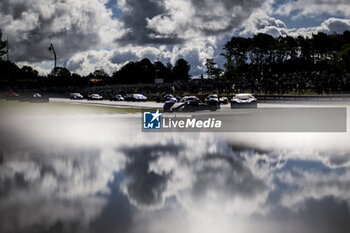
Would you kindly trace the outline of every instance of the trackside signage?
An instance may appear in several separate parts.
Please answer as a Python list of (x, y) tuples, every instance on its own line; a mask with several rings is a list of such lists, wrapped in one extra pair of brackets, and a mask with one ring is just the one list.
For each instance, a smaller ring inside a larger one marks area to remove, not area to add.
[(159, 110), (147, 111), (143, 111), (141, 119), (141, 128), (143, 132), (346, 132), (347, 128), (347, 112), (346, 108), (340, 107), (312, 107), (308, 108), (304, 107), (298, 108), (288, 107), (286, 108), (268, 108), (246, 109), (221, 109), (215, 112), (207, 111), (189, 112), (163, 113)]

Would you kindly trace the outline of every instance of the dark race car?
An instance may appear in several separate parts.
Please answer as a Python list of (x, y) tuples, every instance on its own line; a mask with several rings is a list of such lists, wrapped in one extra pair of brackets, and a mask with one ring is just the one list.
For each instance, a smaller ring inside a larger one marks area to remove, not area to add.
[(115, 94), (110, 97), (110, 101), (124, 101), (124, 97), (120, 94)]
[(252, 94), (246, 93), (242, 93), (240, 94), (236, 94), (231, 100), (231, 107), (232, 109), (239, 108), (257, 108), (257, 100)]
[(205, 110), (215, 111), (219, 109), (220, 109), (220, 104), (217, 100), (213, 100), (213, 99), (204, 103), (200, 101), (199, 97), (193, 96), (184, 96), (179, 102), (171, 101), (166, 101), (163, 107), (163, 111), (166, 112), (191, 112)]
[(220, 104), (227, 104), (228, 102), (228, 98), (223, 96), (219, 96), (216, 94), (212, 94), (208, 95), (205, 99), (205, 102), (209, 101), (210, 99), (214, 99), (220, 102)]
[(166, 95), (158, 96), (156, 100), (157, 103), (162, 102), (171, 101), (175, 101), (175, 99), (177, 103), (181, 98), (182, 97), (175, 97), (174, 95), (170, 94), (164, 94)]

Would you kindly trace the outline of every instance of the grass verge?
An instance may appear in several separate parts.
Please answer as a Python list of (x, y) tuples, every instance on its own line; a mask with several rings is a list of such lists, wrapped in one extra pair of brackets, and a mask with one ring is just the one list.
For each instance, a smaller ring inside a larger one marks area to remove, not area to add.
[(55, 103), (51, 102), (47, 103), (34, 103), (15, 101), (0, 100), (0, 110), (1, 114), (22, 114), (37, 115), (50, 114), (48, 115), (55, 114), (53, 115), (60, 114), (104, 114), (127, 113), (138, 113), (142, 112), (142, 108), (126, 108), (110, 106), (89, 105), (65, 103)]

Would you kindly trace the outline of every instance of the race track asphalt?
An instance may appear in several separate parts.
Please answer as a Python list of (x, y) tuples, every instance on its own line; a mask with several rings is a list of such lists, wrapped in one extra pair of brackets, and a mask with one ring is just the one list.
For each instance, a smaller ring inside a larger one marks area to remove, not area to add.
[[(165, 132), (177, 132), (181, 131), (186, 132), (239, 132), (346, 132), (347, 128), (347, 119), (350, 103), (344, 102), (329, 103), (321, 102), (304, 103), (296, 102), (291, 103), (259, 103), (257, 109), (231, 109), (230, 104), (222, 105), (220, 110), (214, 112), (208, 111), (201, 111), (190, 113), (191, 117), (201, 120), (213, 119), (222, 121), (222, 127), (219, 129), (177, 129), (161, 129)], [(73, 100), (62, 98), (50, 98), (50, 102), (56, 102), (116, 107), (151, 109), (162, 109), (163, 103), (158, 103), (149, 101), (145, 102), (107, 101), (109, 100), (98, 101), (78, 100)], [(135, 120), (139, 120), (136, 116)]]

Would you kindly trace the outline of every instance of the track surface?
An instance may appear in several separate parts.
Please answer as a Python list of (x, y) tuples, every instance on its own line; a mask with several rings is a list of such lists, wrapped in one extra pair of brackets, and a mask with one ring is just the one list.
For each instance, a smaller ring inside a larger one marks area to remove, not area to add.
[[(347, 114), (349, 115), (350, 102), (336, 102), (332, 104), (318, 101), (310, 103), (301, 102), (285, 103), (259, 103), (257, 109), (231, 109), (230, 104), (222, 105), (220, 110), (214, 112), (206, 111), (201, 111), (193, 113), (186, 113), (198, 119), (205, 120), (209, 118), (214, 118), (223, 122), (222, 129), (213, 131), (224, 132), (345, 132), (347, 128)], [(58, 102), (76, 104), (81, 104), (102, 106), (131, 108), (154, 109), (162, 109), (164, 103), (148, 102), (141, 102), (101, 101), (73, 100), (61, 98), (50, 98), (50, 102)], [(132, 117), (136, 122), (134, 123), (141, 125), (139, 116), (137, 117)], [(183, 131), (191, 131), (192, 129)], [(124, 116), (130, 118), (131, 116)]]

